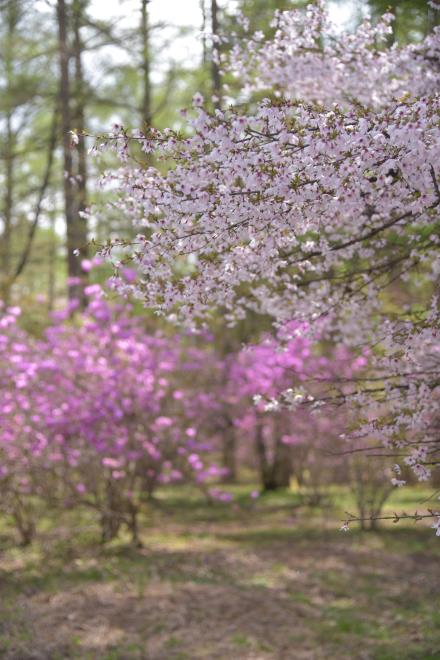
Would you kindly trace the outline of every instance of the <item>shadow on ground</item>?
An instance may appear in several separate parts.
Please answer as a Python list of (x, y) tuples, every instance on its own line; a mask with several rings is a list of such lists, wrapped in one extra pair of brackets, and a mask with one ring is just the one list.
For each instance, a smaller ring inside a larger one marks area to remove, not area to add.
[(437, 596), (440, 586), (437, 539), (427, 530), (402, 528), (371, 534), (351, 533), (345, 536), (331, 529), (310, 528), (300, 517), (293, 520), (285, 512), (274, 527), (255, 516), (240, 522), (218, 520), (187, 525), (168, 519), (144, 536), (146, 548), (138, 551), (121, 544), (101, 549), (92, 538), (73, 533), (41, 541), (39, 547), (26, 550), (5, 549), (0, 558), (0, 654), (6, 660), (52, 660), (68, 658), (180, 660), (201, 658), (257, 660), (350, 659), (440, 658), (440, 619)]

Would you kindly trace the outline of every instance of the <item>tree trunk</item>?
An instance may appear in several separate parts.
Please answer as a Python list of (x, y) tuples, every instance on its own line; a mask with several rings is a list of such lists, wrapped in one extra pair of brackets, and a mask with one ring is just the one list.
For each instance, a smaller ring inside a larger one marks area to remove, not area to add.
[(23, 504), (18, 495), (16, 495), (12, 513), (20, 539), (20, 545), (23, 547), (29, 546), (34, 539), (36, 532), (36, 526), (32, 514)]
[(13, 193), (14, 179), (13, 175), (14, 163), (14, 136), (12, 130), (12, 117), (9, 108), (6, 117), (6, 150), (5, 157), (6, 163), (5, 184), (3, 217), (2, 254), (2, 276), (1, 297), (4, 303), (8, 305), (10, 301), (11, 248), (12, 224), (13, 200)]
[(7, 6), (7, 32), (4, 56), (5, 60), (6, 88), (6, 128), (5, 151), (4, 157), (6, 162), (4, 188), (3, 221), (3, 231), (1, 243), (2, 272), (0, 296), (7, 305), (10, 300), (11, 250), (13, 202), (15, 145), (15, 136), (12, 124), (13, 109), (12, 94), (14, 73), (13, 68), (13, 59), (14, 37), (18, 19), (18, 4), (10, 1)]
[(56, 290), (56, 271), (57, 249), (55, 225), (56, 217), (53, 208), (50, 212), (50, 237), (48, 259), (48, 311), (52, 312), (54, 309)]
[[(85, 94), (82, 61), (83, 47), (80, 30), (83, 23), (83, 18), (86, 2), (82, 0), (74, 0), (73, 7), (73, 21), (74, 43), (73, 49), (75, 68), (75, 101), (74, 128), (80, 136), (85, 132)], [(83, 215), (87, 206), (87, 156), (84, 138), (80, 137), (76, 148), (77, 164), (77, 176), (75, 222), (77, 223), (80, 247), (81, 258), (86, 258), (88, 254), (87, 239), (87, 222)], [(83, 290), (88, 280), (87, 271), (81, 271), (82, 288), (81, 292), (83, 305), (87, 304), (83, 297)]]
[(222, 439), (222, 462), (223, 466), (228, 472), (222, 479), (224, 483), (236, 483), (237, 479), (236, 449), (236, 440), (234, 428), (232, 424), (229, 424), (225, 430)]
[(272, 460), (269, 460), (268, 449), (263, 434), (263, 424), (257, 423), (255, 438), (256, 451), (259, 463), (261, 484), (264, 491), (272, 491), (281, 488), (289, 487), (292, 473), (291, 452), (291, 448), (287, 445), (281, 442), (280, 434), (276, 427), (273, 432), (276, 434), (275, 444), (276, 442)]
[(219, 12), (217, 0), (211, 0), (211, 29), (212, 41), (211, 64), (211, 75), (212, 87), (213, 103), (215, 108), (220, 109), (222, 105), (222, 90), (219, 55), (220, 56), (218, 39), (219, 35)]
[(206, 30), (207, 22), (206, 11), (206, 7), (205, 0), (200, 0), (200, 9), (202, 17), (202, 23), (201, 27), (202, 37), (202, 66), (204, 70), (207, 66), (208, 58), (206, 38)]
[(128, 526), (131, 533), (131, 542), (134, 547), (141, 548), (142, 546), (142, 542), (139, 537), (138, 514), (139, 512), (137, 507), (131, 501), (128, 506), (128, 515), (129, 517), (128, 522)]
[(55, 149), (57, 138), (57, 107), (54, 111), (51, 130), (49, 138), (47, 160), (46, 167), (44, 172), (42, 182), (38, 194), (33, 219), (30, 224), (27, 234), (27, 238), (22, 252), (9, 278), (11, 286), (24, 270), (30, 257), (32, 251), (32, 247), (39, 221), (42, 210), (43, 203), (46, 192), (50, 182)]
[(108, 542), (115, 538), (118, 534), (122, 523), (119, 498), (114, 488), (111, 479), (108, 479), (106, 486), (105, 499), (103, 504), (103, 508), (101, 512), (101, 542), (104, 543)]
[(281, 441), (281, 437), (277, 433), (273, 472), (273, 478), (277, 488), (288, 488), (290, 485), (290, 481), (292, 473), (291, 447)]
[(87, 239), (84, 233), (84, 222), (78, 222), (79, 218), (76, 207), (74, 175), (75, 176), (71, 144), (72, 119), (71, 112), (71, 90), (69, 68), (70, 53), (68, 43), (68, 21), (65, 0), (57, 0), (58, 39), (60, 74), (60, 103), (64, 174), (63, 180), (64, 186), (64, 197), (66, 229), (67, 264), (69, 281), (68, 290), (70, 299), (82, 300), (81, 273), (81, 257), (85, 256), (87, 249), (86, 245)]
[(267, 453), (267, 449), (263, 433), (263, 427), (261, 423), (257, 423), (255, 435), (255, 444), (260, 473), (260, 480), (263, 491), (271, 491), (276, 489), (277, 487), (274, 477), (273, 470), (273, 465), (270, 464)]
[(116, 538), (119, 532), (120, 528), (120, 521), (118, 517), (115, 517), (114, 513), (110, 511), (104, 511), (101, 515), (101, 542), (104, 544)]
[(143, 88), (141, 113), (143, 122), (147, 128), (152, 127), (152, 99), (151, 86), (150, 63), (150, 32), (149, 27), (148, 4), (150, 0), (141, 0), (141, 55), (143, 78)]

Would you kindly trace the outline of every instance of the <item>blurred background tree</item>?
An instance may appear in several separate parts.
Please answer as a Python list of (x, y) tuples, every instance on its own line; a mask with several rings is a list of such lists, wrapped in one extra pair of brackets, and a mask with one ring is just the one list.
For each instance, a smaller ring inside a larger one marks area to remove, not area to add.
[[(87, 205), (103, 199), (96, 181), (102, 169), (116, 164), (108, 154), (99, 161), (91, 157), (83, 140), (72, 150), (69, 131), (106, 132), (114, 122), (133, 127), (181, 127), (179, 109), (188, 106), (194, 93), (199, 90), (218, 107), (228, 102), (222, 96), (222, 73), (216, 55), (216, 50), (224, 48), (214, 37), (240, 30), (236, 18), (238, 10), (248, 17), (251, 29), (270, 34), (273, 12), (306, 5), (308, 0), (189, 0), (179, 12), (175, 4), (150, 0), (114, 0), (104, 5), (96, 0), (0, 0), (0, 180), (2, 184), (0, 207), (0, 277), (1, 297), (8, 302), (23, 304), (28, 316), (43, 324), (49, 310), (64, 302), (70, 285), (70, 296), (77, 296), (86, 277), (79, 264), (93, 249), (88, 245), (91, 239), (101, 242), (111, 236), (133, 236), (134, 229), (110, 209), (104, 219), (87, 227), (82, 214)], [(393, 38), (400, 42), (418, 41), (434, 26), (436, 19), (426, 0), (363, 0), (327, 0), (332, 16), (344, 27), (353, 28), (368, 11), (375, 17), (390, 8), (396, 16)], [(225, 343), (225, 350), (253, 336), (262, 322), (251, 319), (242, 324)], [(152, 159), (143, 157), (146, 167)]]

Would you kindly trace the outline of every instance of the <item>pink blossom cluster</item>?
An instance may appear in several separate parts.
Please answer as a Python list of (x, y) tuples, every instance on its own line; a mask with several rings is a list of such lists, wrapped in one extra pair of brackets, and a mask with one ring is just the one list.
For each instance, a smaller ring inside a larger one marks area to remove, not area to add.
[(387, 48), (392, 33), (393, 13), (385, 13), (374, 26), (369, 16), (364, 19), (354, 32), (340, 34), (329, 18), (324, 2), (320, 1), (309, 5), (305, 11), (275, 11), (271, 26), (275, 31), (273, 38), (267, 42), (261, 32), (247, 35), (246, 40), (236, 38), (231, 51), (223, 56), (223, 65), (239, 79), (246, 94), (257, 91), (268, 91), (278, 97), (284, 97), (318, 103), (330, 109), (336, 104), (347, 109), (353, 105), (371, 110), (385, 107), (403, 95), (414, 97), (438, 91), (440, 71), (436, 63), (439, 53), (439, 42), (438, 33), (428, 36), (422, 44), (412, 44), (402, 47), (395, 43)]

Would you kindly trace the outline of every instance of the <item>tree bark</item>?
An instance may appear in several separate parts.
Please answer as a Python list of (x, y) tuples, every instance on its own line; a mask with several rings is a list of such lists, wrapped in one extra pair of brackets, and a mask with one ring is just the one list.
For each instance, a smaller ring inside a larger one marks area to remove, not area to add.
[(279, 488), (289, 488), (292, 474), (292, 448), (287, 444), (282, 442), (283, 430), (283, 419), (275, 415), (274, 424), (275, 447), (274, 451), (273, 468), (274, 480)]
[(68, 42), (68, 18), (65, 0), (57, 0), (58, 40), (60, 75), (60, 104), (64, 175), (64, 199), (66, 227), (67, 264), (69, 281), (68, 290), (70, 299), (83, 300), (81, 258), (87, 255), (87, 234), (84, 220), (79, 217), (77, 207), (75, 185), (75, 175), (71, 141), (72, 122), (71, 105), (71, 88), (69, 67), (70, 53)]
[(50, 312), (54, 311), (56, 290), (56, 272), (57, 250), (55, 223), (56, 217), (53, 208), (50, 213), (50, 240), (48, 258), (48, 311)]
[(202, 17), (201, 31), (202, 33), (202, 65), (204, 69), (207, 67), (208, 57), (206, 38), (206, 28), (207, 22), (206, 11), (206, 7), (205, 0), (200, 0), (200, 9)]
[(104, 543), (108, 542), (117, 537), (122, 523), (119, 498), (111, 479), (109, 479), (106, 484), (101, 513), (101, 542)]
[(14, 36), (18, 20), (18, 5), (14, 0), (7, 3), (6, 13), (7, 29), (6, 45), (4, 54), (7, 95), (5, 154), (5, 174), (3, 216), (3, 230), (1, 244), (2, 269), (1, 288), (1, 297), (7, 305), (10, 301), (11, 242), (12, 236), (14, 177), (15, 143), (15, 134), (13, 128), (13, 103), (11, 99), (13, 83), (13, 58)]
[(272, 491), (281, 488), (285, 488), (289, 486), (292, 472), (291, 455), (290, 447), (281, 442), (281, 437), (275, 428), (274, 433), (276, 434), (275, 445), (272, 460), (269, 459), (269, 454), (263, 434), (263, 424), (257, 423), (255, 435), (255, 445), (259, 466), (261, 484), (264, 491)]
[(222, 481), (225, 483), (235, 483), (237, 479), (236, 444), (236, 440), (234, 428), (232, 423), (229, 423), (223, 434), (222, 441), (222, 461), (223, 467), (227, 470), (227, 474), (223, 477)]
[[(85, 6), (85, 2), (81, 0), (74, 0), (73, 10), (74, 24), (74, 51), (75, 73), (75, 113), (74, 117), (75, 125), (75, 129), (81, 136), (85, 129), (85, 93), (82, 61), (83, 45), (81, 38), (80, 29), (83, 23), (83, 15)], [(85, 211), (87, 204), (87, 158), (84, 139), (80, 138), (76, 149), (78, 182), (77, 189), (77, 210), (79, 215)], [(82, 226), (82, 234), (86, 237), (88, 232), (85, 221), (80, 215), (79, 222)]]
[(263, 434), (263, 426), (261, 423), (257, 422), (255, 434), (255, 444), (258, 461), (259, 464), (260, 478), (261, 485), (264, 491), (269, 491), (277, 489), (274, 483), (272, 470), (267, 455), (267, 449)]
[[(74, 127), (79, 136), (82, 136), (85, 130), (85, 95), (82, 59), (83, 45), (80, 31), (83, 24), (86, 0), (73, 0), (73, 31), (74, 35), (73, 50), (75, 69), (75, 100)], [(76, 147), (77, 167), (77, 177), (75, 219), (78, 229), (81, 258), (86, 258), (88, 254), (87, 235), (87, 222), (84, 215), (87, 205), (87, 156), (84, 136), (80, 138)], [(81, 302), (84, 307), (86, 303), (83, 292), (88, 280), (88, 273), (81, 270), (80, 276), (82, 281), (81, 292)]]
[(43, 201), (50, 182), (53, 161), (57, 138), (57, 108), (55, 108), (53, 114), (51, 131), (49, 139), (47, 158), (46, 165), (41, 185), (39, 190), (34, 213), (34, 216), (29, 228), (26, 242), (18, 262), (9, 278), (9, 281), (11, 285), (21, 274), (25, 268), (30, 256), (34, 239), (42, 209)]
[(141, 0), (141, 56), (143, 77), (142, 102), (141, 112), (143, 124), (148, 128), (152, 126), (152, 97), (150, 67), (150, 35), (149, 24), (148, 5), (150, 0)]
[(2, 254), (2, 279), (1, 296), (4, 303), (9, 305), (10, 299), (11, 244), (12, 230), (13, 196), (14, 178), (13, 174), (14, 164), (14, 136), (12, 130), (12, 117), (9, 108), (6, 117), (6, 142), (5, 159), (6, 163), (4, 200), (3, 217)]
[(211, 64), (211, 77), (212, 87), (213, 103), (215, 108), (220, 109), (222, 105), (222, 89), (220, 69), (219, 58), (219, 45), (218, 40), (220, 28), (219, 25), (219, 10), (217, 0), (211, 0), (211, 29), (212, 41)]
[(274, 460), (273, 473), (273, 480), (276, 485), (276, 488), (289, 488), (292, 472), (291, 447), (282, 442), (280, 437), (277, 434)]

